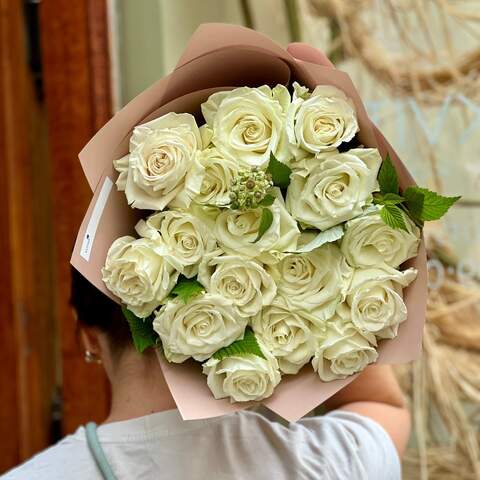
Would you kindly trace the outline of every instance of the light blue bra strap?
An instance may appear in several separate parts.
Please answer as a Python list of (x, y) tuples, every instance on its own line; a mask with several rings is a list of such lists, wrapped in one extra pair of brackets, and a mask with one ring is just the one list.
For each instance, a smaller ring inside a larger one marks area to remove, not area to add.
[(105, 480), (117, 480), (110, 466), (98, 438), (97, 431), (97, 425), (93, 422), (89, 422), (85, 427), (86, 433), (87, 443), (91, 453), (102, 475)]

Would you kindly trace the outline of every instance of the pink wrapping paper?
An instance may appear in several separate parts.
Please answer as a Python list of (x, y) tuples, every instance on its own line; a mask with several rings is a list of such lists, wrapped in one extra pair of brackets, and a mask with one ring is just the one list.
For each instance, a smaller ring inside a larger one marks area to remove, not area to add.
[[(118, 192), (114, 184), (117, 177), (111, 162), (127, 154), (129, 137), (135, 126), (170, 111), (191, 113), (199, 117), (200, 105), (214, 91), (241, 86), (288, 84), (294, 80), (313, 89), (317, 84), (332, 84), (343, 90), (355, 102), (360, 128), (359, 140), (366, 146), (379, 148), (383, 159), (388, 151), (397, 170), (402, 188), (414, 183), (413, 179), (384, 137), (371, 122), (356, 90), (347, 74), (331, 68), (296, 60), (287, 52), (267, 37), (244, 27), (221, 24), (204, 24), (194, 33), (175, 70), (140, 94), (112, 118), (90, 141), (78, 155), (94, 195), (80, 228), (71, 260), (72, 265), (101, 291), (119, 303), (118, 299), (107, 290), (101, 279), (101, 271), (108, 249), (116, 238), (133, 233), (133, 228), (141, 213), (130, 208), (123, 192)], [(419, 357), (426, 307), (427, 285), (426, 254), (423, 239), (417, 257), (409, 261), (404, 267), (412, 266), (418, 270), (417, 279), (403, 291), (409, 314), (407, 321), (403, 322), (395, 339), (383, 341), (379, 348), (379, 363), (399, 363), (411, 361)], [(215, 400), (207, 386), (200, 364), (190, 361), (183, 364), (168, 364), (157, 351), (160, 364), (169, 388), (184, 419), (207, 418), (246, 408), (246, 404), (232, 404), (227, 400)], [(323, 383), (308, 364), (295, 376), (284, 376), (272, 396), (262, 403), (288, 421), (296, 421), (352, 381), (356, 377), (325, 383)]]

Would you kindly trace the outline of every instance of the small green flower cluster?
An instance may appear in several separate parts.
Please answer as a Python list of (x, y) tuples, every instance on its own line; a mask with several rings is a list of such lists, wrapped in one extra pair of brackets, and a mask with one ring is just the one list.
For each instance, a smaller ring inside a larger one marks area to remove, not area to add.
[(231, 183), (230, 196), (230, 208), (238, 210), (243, 210), (257, 208), (265, 197), (270, 189), (274, 186), (271, 175), (256, 167), (249, 169), (240, 169), (237, 176)]

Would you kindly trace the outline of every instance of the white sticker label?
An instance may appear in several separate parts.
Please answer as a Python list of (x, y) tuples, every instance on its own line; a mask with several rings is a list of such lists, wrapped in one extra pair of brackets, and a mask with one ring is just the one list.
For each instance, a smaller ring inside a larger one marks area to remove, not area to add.
[(100, 192), (98, 196), (85, 232), (80, 254), (86, 261), (89, 261), (90, 256), (95, 237), (99, 222), (103, 212), (110, 193), (113, 185), (112, 180), (108, 177), (106, 177), (103, 184)]

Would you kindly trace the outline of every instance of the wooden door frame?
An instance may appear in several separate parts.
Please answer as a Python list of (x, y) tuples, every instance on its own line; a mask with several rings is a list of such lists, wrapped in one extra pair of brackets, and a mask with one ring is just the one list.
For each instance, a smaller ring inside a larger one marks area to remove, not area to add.
[(0, 274), (0, 473), (10, 468), (47, 446), (51, 440), (51, 406), (56, 384), (55, 345), (55, 319), (52, 311), (50, 218), (49, 213), (49, 172), (44, 109), (35, 89), (35, 79), (29, 67), (26, 28), (22, 1), (0, 0), (0, 250), (2, 257)]
[(79, 152), (89, 139), (111, 117), (110, 69), (107, 0), (48, 0), (40, 4), (40, 20), (44, 84), (48, 117), (50, 152), (51, 159), (55, 254), (56, 311), (59, 321), (61, 345), (63, 414), (62, 425), (64, 434), (72, 432), (80, 425), (91, 420), (100, 421), (105, 418), (109, 405), (109, 393), (106, 379), (101, 367), (85, 363), (83, 353), (79, 345), (73, 314), (69, 306), (70, 286), (70, 269), (69, 260), (78, 229), (92, 195), (81, 169), (77, 156)]
[[(3, 407), (0, 411), (0, 434), (3, 439), (9, 438), (8, 443), (1, 443), (0, 460), (0, 474), (17, 463), (20, 459), (20, 452), (21, 408), (19, 404), (20, 378), (20, 365), (17, 347), (19, 340), (18, 322), (14, 315), (14, 289), (12, 277), (14, 267), (12, 259), (12, 241), (10, 235), (10, 226), (12, 214), (11, 206), (14, 200), (9, 184), (11, 166), (20, 153), (16, 151), (17, 141), (12, 144), (13, 134), (11, 128), (14, 127), (13, 109), (10, 101), (12, 89), (12, 76), (15, 72), (9, 52), (11, 44), (18, 39), (18, 34), (14, 36), (14, 30), (18, 29), (18, 21), (14, 18), (19, 14), (6, 7), (4, 0), (0, 0), (0, 154), (3, 158), (0, 162), (0, 251), (5, 252), (0, 273), (0, 360), (1, 364), (0, 375), (0, 400)], [(12, 428), (14, 424), (18, 424), (20, 428)]]

